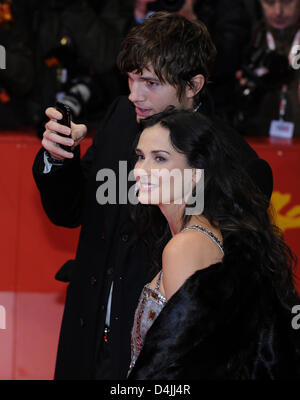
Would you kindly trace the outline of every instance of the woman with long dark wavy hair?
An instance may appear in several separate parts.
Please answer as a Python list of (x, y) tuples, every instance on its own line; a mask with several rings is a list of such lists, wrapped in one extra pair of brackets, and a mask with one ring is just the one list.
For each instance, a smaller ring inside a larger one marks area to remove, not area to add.
[(300, 303), (300, 299), (293, 286), (294, 256), (284, 241), (279, 230), (272, 224), (267, 201), (239, 163), (239, 155), (231, 148), (222, 132), (222, 128), (203, 115), (187, 111), (169, 110), (144, 120), (136, 148), (137, 159), (134, 170), (139, 204), (133, 208), (133, 216), (139, 232), (145, 239), (153, 260), (153, 280), (143, 288), (136, 311), (132, 332), (131, 348), (132, 352), (131, 363), (128, 375), (129, 379), (276, 379), (300, 377), (300, 355), (299, 332), (292, 327), (292, 307)]

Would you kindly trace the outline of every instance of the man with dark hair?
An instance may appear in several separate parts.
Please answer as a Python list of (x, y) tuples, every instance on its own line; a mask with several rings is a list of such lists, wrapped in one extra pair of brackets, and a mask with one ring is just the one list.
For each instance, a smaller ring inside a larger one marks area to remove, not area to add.
[[(176, 88), (178, 100), (182, 101), (187, 87), (196, 89), (193, 99), (194, 107), (200, 103), (200, 97), (204, 96), (206, 86), (210, 77), (216, 55), (216, 51), (206, 27), (201, 21), (194, 21), (189, 23), (186, 19), (182, 30), (179, 24), (180, 18), (170, 18), (170, 24), (166, 25), (166, 17), (165, 13), (158, 13), (155, 18), (149, 18), (146, 23), (132, 29), (125, 39), (120, 53), (118, 57), (118, 67), (123, 73), (134, 72), (140, 75), (144, 71), (150, 68), (161, 83), (166, 83)], [(199, 43), (203, 43), (203, 47), (199, 48)]]
[[(191, 22), (178, 14), (157, 13), (131, 32), (125, 40), (118, 61), (119, 66), (128, 76), (130, 92), (129, 99), (121, 97), (112, 104), (101, 126), (85, 156), (80, 160), (79, 144), (86, 136), (86, 126), (72, 123), (71, 130), (55, 121), (61, 119), (61, 114), (51, 107), (45, 111), (50, 120), (47, 124), (42, 143), (43, 147), (38, 153), (33, 166), (34, 175), (46, 213), (54, 224), (69, 227), (82, 227), (75, 261), (68, 261), (57, 274), (57, 279), (69, 282), (60, 338), (55, 375), (56, 379), (125, 379), (130, 361), (130, 333), (139, 296), (143, 286), (153, 278), (150, 272), (150, 262), (144, 242), (138, 235), (129, 214), (129, 204), (98, 204), (96, 195), (99, 185), (99, 171), (111, 169), (120, 180), (119, 160), (131, 161), (133, 151), (133, 143), (138, 130), (139, 121), (164, 109), (169, 105), (187, 109), (201, 109), (198, 97), (209, 78), (210, 65), (215, 57), (215, 48), (204, 25), (199, 22)], [(229, 135), (232, 145), (238, 148), (245, 166), (268, 197), (272, 190), (272, 173), (268, 164), (261, 160), (240, 136), (229, 130), (223, 131)], [(63, 150), (59, 144), (73, 146), (74, 153)], [(64, 133), (72, 137), (62, 137), (57, 133)]]

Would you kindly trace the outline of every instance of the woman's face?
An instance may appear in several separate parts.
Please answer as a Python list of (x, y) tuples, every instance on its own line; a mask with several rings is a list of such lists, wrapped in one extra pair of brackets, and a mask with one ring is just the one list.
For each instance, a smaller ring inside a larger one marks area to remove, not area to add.
[(192, 192), (193, 186), (193, 176), (194, 169), (187, 164), (185, 155), (175, 150), (170, 141), (170, 137), (169, 130), (158, 124), (144, 130), (141, 135), (136, 149), (136, 153), (138, 158), (134, 169), (134, 173), (138, 188), (138, 198), (141, 203), (158, 205), (165, 204), (185, 204), (187, 199)]
[(299, 18), (300, 10), (299, 4), (300, 4), (299, 0), (260, 0), (263, 10), (266, 19), (269, 25), (276, 29), (284, 29), (289, 27), (295, 24)]

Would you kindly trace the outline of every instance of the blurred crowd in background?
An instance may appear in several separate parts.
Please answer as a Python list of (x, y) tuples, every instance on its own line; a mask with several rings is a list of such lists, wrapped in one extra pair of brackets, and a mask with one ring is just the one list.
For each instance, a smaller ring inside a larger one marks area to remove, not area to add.
[(291, 47), (300, 45), (300, 0), (42, 0), (0, 0), (0, 45), (4, 46), (6, 53), (6, 68), (0, 70), (0, 130), (33, 128), (40, 138), (44, 129), (45, 117), (44, 110), (58, 100), (68, 104), (72, 111), (74, 121), (85, 123), (91, 129), (97, 128), (111, 102), (119, 95), (128, 95), (127, 77), (120, 74), (116, 66), (116, 59), (123, 39), (130, 29), (156, 10), (166, 10), (180, 13), (190, 19), (200, 19), (205, 23), (215, 43), (218, 54), (210, 85), (209, 92), (216, 113), (234, 125), (239, 132), (246, 136), (269, 136), (270, 121), (282, 118), (295, 124), (294, 136), (300, 136), (300, 119), (299, 106), (300, 102), (299, 69), (291, 65)]

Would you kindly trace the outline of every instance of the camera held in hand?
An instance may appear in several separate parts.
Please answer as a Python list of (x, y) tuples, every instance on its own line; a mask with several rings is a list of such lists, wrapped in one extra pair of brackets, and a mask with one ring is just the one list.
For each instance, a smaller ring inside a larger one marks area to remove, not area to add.
[(294, 76), (295, 72), (291, 67), (287, 56), (268, 49), (258, 48), (252, 52), (250, 62), (242, 67), (243, 76), (246, 80), (246, 85), (241, 85), (238, 81), (237, 88), (237, 104), (242, 114), (249, 114), (253, 105), (260, 101), (262, 95), (269, 91), (281, 89), (282, 85), (291, 82)]

